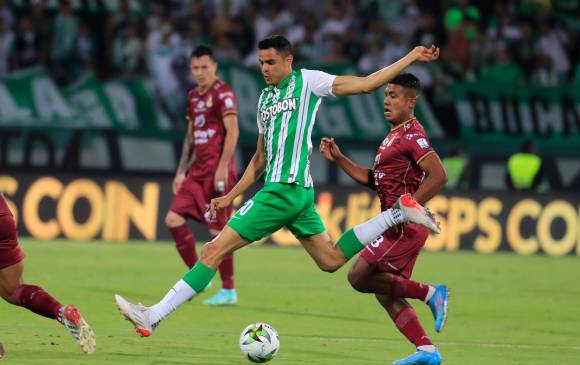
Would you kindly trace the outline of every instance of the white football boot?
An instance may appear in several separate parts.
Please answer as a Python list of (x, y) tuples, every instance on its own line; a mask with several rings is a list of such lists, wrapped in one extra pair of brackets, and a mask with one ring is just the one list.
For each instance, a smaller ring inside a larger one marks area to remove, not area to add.
[(136, 304), (129, 302), (119, 295), (115, 293), (115, 302), (120, 312), (125, 318), (127, 320), (133, 323), (136, 332), (142, 337), (149, 337), (153, 332), (159, 323), (160, 322), (151, 323), (150, 316), (150, 309), (144, 306), (140, 303)]

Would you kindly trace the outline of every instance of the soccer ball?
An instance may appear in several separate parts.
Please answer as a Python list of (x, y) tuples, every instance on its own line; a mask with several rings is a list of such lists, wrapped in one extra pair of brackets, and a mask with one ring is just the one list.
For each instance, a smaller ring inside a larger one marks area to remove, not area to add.
[(268, 324), (264, 323), (254, 323), (247, 326), (242, 332), (240, 338), (240, 348), (245, 357), (250, 361), (256, 363), (264, 363), (273, 359), (279, 351), (280, 344), (278, 334), (276, 330)]

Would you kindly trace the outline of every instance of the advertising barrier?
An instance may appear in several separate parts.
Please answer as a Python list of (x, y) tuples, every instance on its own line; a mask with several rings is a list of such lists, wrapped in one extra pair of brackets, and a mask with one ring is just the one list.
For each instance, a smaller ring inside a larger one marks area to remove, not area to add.
[[(171, 186), (172, 176), (119, 176), (115, 177), (64, 175), (54, 176), (35, 173), (20, 173), (16, 175), (0, 175), (0, 187), (16, 217), (21, 235), (47, 240), (62, 238), (78, 241), (97, 239), (114, 242), (125, 242), (129, 240), (171, 240), (170, 235), (164, 224), (164, 218), (172, 198)], [(426, 246), (427, 251), (446, 251), (473, 250), (480, 253), (492, 253), (498, 251), (511, 251), (524, 255), (542, 253), (554, 256), (580, 255), (580, 194), (526, 194), (446, 193), (432, 198), (428, 206), (441, 222), (442, 234), (430, 237)], [(379, 212), (380, 205), (375, 193), (363, 187), (322, 187), (317, 188), (317, 208), (330, 235), (336, 240), (347, 228), (365, 221)], [(299, 245), (288, 230), (283, 229), (263, 241), (283, 246)], [(207, 229), (195, 222), (192, 227), (199, 240), (209, 239)], [(236, 207), (251, 196), (251, 192), (236, 201)]]

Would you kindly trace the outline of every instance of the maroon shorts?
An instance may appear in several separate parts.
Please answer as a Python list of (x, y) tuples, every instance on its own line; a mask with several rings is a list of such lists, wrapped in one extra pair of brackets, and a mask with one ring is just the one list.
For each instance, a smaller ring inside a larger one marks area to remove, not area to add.
[(381, 272), (387, 272), (402, 276), (407, 279), (410, 278), (417, 258), (426, 241), (428, 234), (428, 229), (419, 225), (414, 224), (402, 226), (394, 227), (388, 230), (381, 236), (371, 243), (361, 252), (360, 256), (371, 265), (376, 266), (377, 270)]
[(21, 249), (18, 242), (17, 233), (14, 220), (11, 214), (2, 214), (0, 217), (0, 270), (13, 265), (23, 260), (25, 257), (24, 253)]
[(199, 180), (194, 180), (186, 178), (178, 192), (175, 196), (169, 210), (185, 218), (189, 217), (206, 225), (210, 229), (220, 230), (224, 227), (231, 216), (233, 209), (232, 205), (217, 212), (215, 219), (212, 220), (209, 211), (210, 200), (224, 195), (231, 190), (237, 181), (234, 176), (227, 184), (225, 192), (217, 192), (214, 188), (214, 183), (213, 179)]

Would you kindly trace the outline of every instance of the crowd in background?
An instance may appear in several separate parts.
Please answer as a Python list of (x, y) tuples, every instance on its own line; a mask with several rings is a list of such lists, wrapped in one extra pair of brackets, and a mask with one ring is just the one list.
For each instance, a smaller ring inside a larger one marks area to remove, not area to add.
[(401, 57), (415, 45), (438, 44), (442, 49), (441, 62), (415, 66), (413, 70), (427, 87), (458, 81), (479, 79), (516, 84), (533, 83), (550, 86), (568, 82), (580, 82), (580, 48), (575, 46), (580, 38), (580, 2), (576, 0), (452, 0), (442, 1), (420, 0), (327, 0), (323, 1), (229, 0), (174, 0), (170, 1), (102, 0), (64, 1), (48, 0), (0, 0), (0, 76), (12, 71), (36, 65), (45, 65), (60, 84), (70, 83), (87, 70), (92, 70), (103, 79), (119, 75), (151, 75), (166, 101), (192, 83), (187, 65), (191, 48), (201, 43), (213, 45), (218, 60), (241, 62), (249, 66), (257, 66), (257, 41), (271, 34), (284, 34), (295, 46), (295, 57), (298, 62), (329, 65), (344, 63), (357, 64), (363, 73), (368, 73), (391, 63)]

